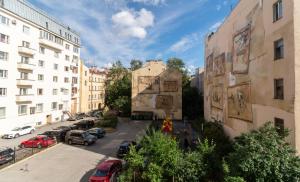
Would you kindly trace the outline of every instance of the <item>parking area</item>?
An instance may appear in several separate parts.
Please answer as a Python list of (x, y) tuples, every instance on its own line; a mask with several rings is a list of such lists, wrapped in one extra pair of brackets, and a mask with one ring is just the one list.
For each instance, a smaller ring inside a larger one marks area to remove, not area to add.
[[(59, 144), (33, 156), (0, 171), (0, 176), (1, 182), (23, 181), (28, 182), (50, 182), (57, 181), (55, 182), (77, 181), (84, 182), (88, 181), (89, 176), (93, 173), (95, 167), (98, 163), (111, 157), (115, 157), (119, 144), (124, 140), (132, 140), (144, 134), (144, 131), (150, 123), (146, 121), (132, 121), (128, 122), (119, 122), (117, 131), (112, 133), (107, 133), (105, 137), (97, 141), (94, 145), (88, 146), (72, 145), (72, 146), (65, 144)], [(42, 131), (36, 131), (41, 132), (48, 130), (43, 128)], [(73, 122), (66, 123), (64, 125), (72, 124)], [(14, 140), (5, 140), (5, 142), (12, 141)], [(33, 136), (25, 136), (29, 138)], [(11, 144), (10, 147), (16, 144)], [(53, 128), (51, 127), (47, 129)]]

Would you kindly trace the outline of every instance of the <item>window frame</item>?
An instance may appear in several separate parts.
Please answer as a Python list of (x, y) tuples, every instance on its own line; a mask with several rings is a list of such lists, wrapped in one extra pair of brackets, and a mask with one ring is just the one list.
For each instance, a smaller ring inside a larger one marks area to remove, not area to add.
[[(279, 100), (284, 100), (284, 79), (282, 78), (277, 78), (279, 79), (274, 79), (274, 99)], [(278, 87), (280, 86), (278, 82), (281, 81), (282, 81), (282, 87), (281, 85), (282, 89), (282, 95), (279, 95), (278, 91)]]
[(281, 0), (276, 1), (273, 5), (273, 23), (277, 22), (278, 21), (283, 18), (283, 1)]
[[(284, 59), (284, 40), (285, 39), (281, 38), (275, 41), (274, 42), (274, 51), (273, 49), (274, 53), (274, 61), (281, 60), (279, 59)], [(280, 50), (281, 51), (279, 56), (278, 50), (279, 51)]]

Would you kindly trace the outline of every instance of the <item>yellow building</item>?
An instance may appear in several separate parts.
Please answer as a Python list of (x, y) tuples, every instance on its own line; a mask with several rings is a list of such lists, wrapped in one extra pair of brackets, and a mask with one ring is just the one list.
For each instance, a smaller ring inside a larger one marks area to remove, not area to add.
[(108, 73), (104, 70), (99, 70), (101, 69), (95, 67), (89, 68), (85, 65), (81, 63), (80, 74), (81, 72), (80, 83), (81, 88), (80, 91), (80, 112), (88, 112), (94, 110), (103, 109), (105, 100), (105, 82), (107, 74)]
[(299, 152), (300, 148), (300, 126), (298, 126), (300, 115), (300, 94), (300, 70), (298, 66), (300, 51), (300, 0), (288, 0), (284, 1), (280, 0), (240, 0), (240, 2), (221, 26), (216, 32), (208, 36), (205, 45), (206, 64), (204, 90), (205, 106), (205, 116), (206, 120), (215, 120), (223, 123), (228, 133), (233, 137), (245, 132), (258, 128), (268, 121), (273, 122), (276, 127), (282, 132), (285, 127), (291, 131), (288, 140)]
[(145, 115), (148, 116), (150, 115), (159, 119), (164, 119), (168, 116), (176, 120), (182, 120), (182, 75), (179, 71), (171, 69), (167, 69), (165, 64), (160, 61), (152, 61), (148, 62), (141, 68), (132, 72), (132, 116), (137, 117)]

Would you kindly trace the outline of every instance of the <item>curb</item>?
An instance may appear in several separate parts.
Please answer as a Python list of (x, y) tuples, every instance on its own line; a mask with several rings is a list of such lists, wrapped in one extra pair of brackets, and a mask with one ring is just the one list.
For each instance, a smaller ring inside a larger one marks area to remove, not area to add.
[(60, 145), (62, 145), (62, 143), (59, 143), (49, 148), (47, 148), (44, 150), (40, 152), (34, 154), (15, 163), (12, 164), (4, 168), (0, 169), (0, 173), (6, 170), (11, 168), (16, 165), (22, 162), (24, 162), (30, 159), (39, 154), (41, 154)]

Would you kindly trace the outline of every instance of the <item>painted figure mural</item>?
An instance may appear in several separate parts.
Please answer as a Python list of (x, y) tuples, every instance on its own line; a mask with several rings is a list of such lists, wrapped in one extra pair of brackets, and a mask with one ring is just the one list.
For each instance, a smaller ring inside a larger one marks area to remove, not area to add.
[(222, 54), (215, 58), (213, 64), (213, 71), (215, 76), (221, 76), (225, 74), (225, 53), (222, 53)]

